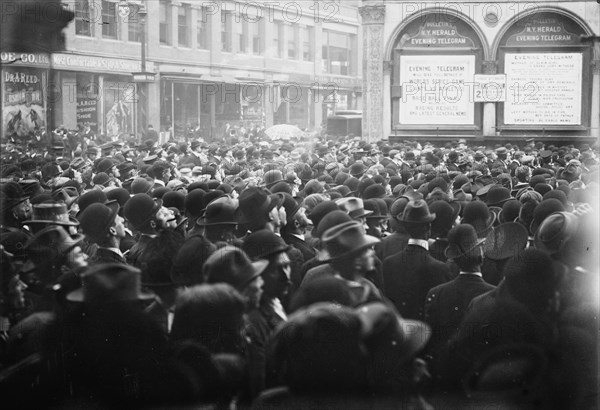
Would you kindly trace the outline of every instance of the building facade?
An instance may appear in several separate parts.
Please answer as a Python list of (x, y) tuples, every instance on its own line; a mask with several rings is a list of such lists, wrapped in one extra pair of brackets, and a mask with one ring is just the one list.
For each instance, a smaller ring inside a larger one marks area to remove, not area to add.
[(534, 137), (563, 140), (600, 138), (600, 47), (598, 41), (600, 30), (600, 8), (595, 1), (532, 2), (436, 2), (370, 1), (363, 1), (360, 10), (363, 26), (364, 108), (363, 135), (373, 140), (384, 136), (399, 139), (411, 138), (437, 140), (462, 138), (482, 140), (516, 140)]
[[(62, 3), (76, 13), (75, 19), (65, 30), (67, 51), (54, 54), (24, 54), (16, 50), (2, 50), (3, 134), (22, 133), (45, 124), (73, 129), (80, 125), (89, 125), (94, 131), (112, 137), (133, 135), (140, 139), (149, 123), (161, 131), (183, 138), (193, 129), (208, 139), (220, 135), (228, 124), (235, 125), (291, 123), (303, 128), (318, 129), (327, 116), (338, 110), (361, 109), (362, 82), (361, 61), (362, 38), (357, 2), (268, 2), (177, 0), (135, 1), (67, 0)], [(142, 82), (134, 82), (132, 74), (143, 71), (152, 74)], [(142, 43), (146, 43), (144, 71), (141, 66)]]

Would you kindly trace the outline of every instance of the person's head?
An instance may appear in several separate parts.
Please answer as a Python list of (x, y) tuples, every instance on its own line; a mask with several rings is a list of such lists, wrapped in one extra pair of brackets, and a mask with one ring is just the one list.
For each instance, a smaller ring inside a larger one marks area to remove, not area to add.
[(150, 234), (155, 233), (166, 227), (166, 221), (170, 218), (167, 214), (167, 209), (163, 211), (162, 201), (158, 199), (153, 199), (148, 194), (140, 193), (135, 195), (125, 204), (123, 212), (124, 215), (134, 229), (140, 232)]
[(218, 283), (209, 285), (197, 285), (182, 292), (176, 300), (175, 309), (171, 333), (172, 340), (179, 341), (190, 339), (201, 343), (213, 353), (241, 353), (243, 339), (242, 334), (244, 322), (245, 302), (243, 296), (231, 286), (224, 283)]
[(411, 238), (420, 239), (428, 239), (430, 234), (431, 224), (436, 218), (435, 214), (430, 213), (427, 203), (421, 199), (415, 199), (417, 200), (412, 200), (407, 203), (401, 215), (397, 219), (404, 227), (404, 228)]
[(119, 206), (114, 200), (106, 204), (94, 203), (87, 207), (82, 213), (80, 217), (80, 224), (82, 231), (89, 241), (105, 247), (116, 247), (126, 235), (124, 223), (124, 219), (118, 214)]
[(482, 245), (485, 239), (478, 239), (476, 231), (474, 227), (468, 224), (460, 224), (451, 229), (448, 234), (448, 246), (445, 252), (448, 258), (454, 260), (461, 270), (470, 271), (478, 271), (483, 261), (483, 252)]
[(2, 223), (5, 224), (14, 225), (26, 220), (31, 216), (31, 204), (29, 200), (29, 196), (25, 193), (20, 185), (16, 182), (11, 181), (3, 184), (1, 188), (2, 194), (1, 202), (2, 214)]
[(244, 251), (236, 247), (230, 246), (226, 246), (218, 249), (207, 259), (203, 266), (203, 275), (207, 283), (226, 283), (232, 286), (244, 297), (248, 309), (252, 309), (258, 307), (263, 291), (263, 287), (264, 281), (261, 275), (267, 266), (268, 262), (261, 259), (252, 263)]

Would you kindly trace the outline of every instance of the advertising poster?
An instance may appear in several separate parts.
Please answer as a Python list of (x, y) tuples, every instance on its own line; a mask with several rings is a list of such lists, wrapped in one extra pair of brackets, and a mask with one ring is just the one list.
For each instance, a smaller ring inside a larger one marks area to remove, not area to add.
[(25, 67), (3, 67), (2, 74), (2, 138), (16, 135), (19, 137), (24, 137), (35, 132), (45, 125), (46, 119), (44, 85), (46, 82), (46, 71), (42, 69), (29, 68)]
[(445, 56), (426, 55), (416, 56), (401, 56), (400, 61), (400, 81), (402, 89), (399, 118), (402, 125), (474, 125), (474, 105), (472, 97), (472, 83), (475, 70), (475, 56), (471, 55)]
[(581, 125), (582, 66), (582, 53), (532, 53), (510, 54), (506, 53), (505, 58), (505, 70), (507, 77), (507, 95), (504, 107), (504, 124), (521, 125)]
[(103, 89), (104, 115), (105, 129), (103, 133), (110, 137), (115, 137), (121, 135), (128, 135), (133, 132), (134, 126), (134, 113), (133, 102), (135, 99), (135, 87), (133, 83), (110, 81), (105, 80)]

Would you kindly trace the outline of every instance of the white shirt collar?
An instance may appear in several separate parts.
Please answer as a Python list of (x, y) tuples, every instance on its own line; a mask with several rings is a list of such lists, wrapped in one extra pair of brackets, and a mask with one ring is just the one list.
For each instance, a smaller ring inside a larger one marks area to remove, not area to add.
[(474, 275), (480, 277), (482, 277), (482, 273), (480, 272), (470, 272), (460, 271), (459, 274), (462, 275)]
[(411, 237), (408, 241), (408, 245), (416, 245), (421, 247), (425, 249), (425, 250), (429, 250), (429, 244), (427, 240), (412, 238)]
[(301, 234), (294, 234), (292, 233), (291, 235), (300, 239), (304, 241), (305, 239), (305, 235)]

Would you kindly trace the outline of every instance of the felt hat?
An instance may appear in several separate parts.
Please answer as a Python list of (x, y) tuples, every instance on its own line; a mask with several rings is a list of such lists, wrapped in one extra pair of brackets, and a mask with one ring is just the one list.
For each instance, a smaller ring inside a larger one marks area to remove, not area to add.
[(231, 246), (227, 246), (218, 249), (208, 257), (202, 268), (203, 274), (207, 283), (226, 283), (230, 285), (240, 292), (243, 292), (246, 287), (265, 270), (269, 263), (267, 260), (261, 259), (251, 262), (248, 256), (244, 251), (237, 247)]
[(356, 313), (361, 322), (364, 342), (368, 345), (383, 346), (388, 347), (383, 349), (376, 349), (374, 359), (383, 361), (380, 365), (388, 361), (394, 362), (393, 366), (398, 366), (408, 361), (424, 348), (432, 333), (431, 328), (424, 322), (402, 318), (398, 313), (388, 306), (380, 302), (372, 302), (356, 308)]
[(271, 194), (270, 196), (268, 191), (262, 188), (256, 187), (247, 187), (241, 194), (239, 198), (238, 221), (241, 224), (246, 224), (260, 218), (264, 218), (271, 210), (283, 202), (283, 195), (279, 194)]
[(223, 195), (209, 202), (202, 217), (198, 219), (196, 223), (200, 226), (227, 225), (237, 225), (236, 216), (236, 206), (231, 198), (227, 195)]
[(185, 199), (186, 197), (183, 192), (179, 191), (168, 191), (162, 196), (163, 206), (168, 208), (173, 207), (179, 210), (180, 214), (185, 211)]
[(313, 224), (313, 232), (316, 234), (320, 221), (330, 213), (334, 211), (339, 211), (340, 209), (334, 201), (328, 200), (320, 203), (316, 205), (308, 215), (307, 215)]
[(22, 224), (27, 226), (38, 225), (54, 225), (73, 226), (77, 226), (80, 224), (75, 220), (70, 219), (68, 213), (66, 204), (61, 202), (53, 202), (49, 203), (41, 203), (32, 206), (32, 216), (30, 220), (23, 221)]
[(242, 249), (253, 260), (266, 258), (272, 255), (287, 251), (289, 247), (283, 240), (281, 237), (266, 229), (263, 229), (252, 233), (244, 238)]
[(202, 215), (203, 205), (203, 198), (206, 194), (205, 190), (199, 188), (189, 191), (185, 198), (185, 202), (184, 203), (187, 214), (192, 217), (198, 217)]
[(374, 245), (380, 242), (380, 240), (364, 233), (364, 229), (360, 223), (356, 221), (350, 221), (332, 227), (323, 232), (321, 239), (324, 247), (317, 256), (317, 260), (330, 262), (345, 258)]
[(526, 248), (528, 241), (528, 233), (526, 228), (521, 224), (514, 222), (507, 222), (495, 227), (488, 233), (484, 247), (484, 253), (487, 258), (494, 260), (504, 260), (516, 255), (521, 251)]
[(115, 165), (115, 164), (112, 159), (108, 158), (102, 158), (97, 165), (96, 168), (99, 173), (101, 172), (108, 173)]
[(135, 229), (139, 229), (147, 222), (153, 218), (162, 206), (162, 201), (159, 199), (150, 197), (149, 195), (143, 193), (139, 193), (130, 198), (128, 202), (124, 205), (123, 213), (125, 217)]
[(536, 231), (537, 231), (540, 224), (550, 215), (555, 212), (561, 212), (565, 211), (565, 206), (559, 200), (554, 198), (543, 200), (543, 201), (536, 206), (533, 212), (533, 219), (530, 226), (530, 232), (535, 235)]
[(381, 212), (381, 208), (375, 198), (371, 198), (373, 199), (368, 199), (364, 201), (364, 209), (373, 212), (369, 215), (365, 217), (368, 219), (376, 219), (380, 220), (387, 219), (387, 215)]
[(365, 210), (364, 207), (363, 200), (359, 198), (353, 197), (347, 197), (336, 200), (336, 203), (340, 209), (344, 211), (353, 219), (369, 216), (372, 212), (372, 211)]
[(503, 203), (501, 212), (497, 216), (498, 222), (501, 224), (507, 222), (511, 222), (515, 221), (518, 217), (521, 206), (521, 202), (514, 198), (513, 198)]
[(90, 241), (96, 243), (100, 241), (108, 234), (108, 230), (114, 222), (119, 209), (119, 204), (115, 201), (110, 201), (105, 204), (97, 203), (92, 204), (85, 209), (82, 213), (80, 219), (81, 228), (84, 235), (90, 239)]
[(382, 198), (386, 195), (386, 191), (385, 187), (379, 184), (374, 183), (366, 188), (364, 191), (363, 196), (364, 199), (378, 198)]
[(436, 216), (435, 214), (430, 213), (429, 208), (426, 202), (422, 199), (416, 199), (418, 200), (411, 201), (407, 204), (401, 216), (397, 217), (397, 220), (406, 223), (430, 223), (435, 220)]
[(475, 255), (472, 252), (485, 241), (485, 238), (479, 239), (473, 226), (466, 224), (461, 224), (452, 228), (448, 234), (448, 246), (445, 251), (445, 255), (450, 259), (455, 259), (466, 256)]
[(429, 204), (429, 210), (436, 215), (436, 217), (431, 226), (431, 237), (440, 237), (444, 238), (452, 227), (460, 212), (461, 208), (460, 204), (457, 202), (449, 202), (442, 200), (437, 200)]
[(134, 267), (125, 264), (117, 263), (107, 263), (103, 264), (93, 265), (86, 270), (81, 277), (83, 287), (67, 294), (67, 300), (74, 302), (80, 302), (94, 304), (104, 304), (114, 302), (126, 302), (140, 300), (147, 300), (154, 299), (155, 295), (141, 290), (141, 271)]
[(77, 203), (79, 207), (79, 211), (77, 214), (77, 218), (79, 218), (82, 212), (90, 205), (94, 203), (106, 203), (108, 200), (107, 195), (103, 191), (97, 190), (92, 190), (83, 194), (77, 199)]
[(62, 226), (55, 225), (51, 225), (42, 229), (29, 239), (25, 245), (24, 250), (35, 262), (42, 261), (47, 262), (51, 259), (57, 258), (66, 254), (72, 249), (80, 244), (84, 238), (83, 235), (78, 235), (70, 236)]
[(263, 182), (266, 187), (269, 187), (279, 182), (285, 181), (283, 175), (281, 171), (277, 169), (273, 169), (264, 173), (263, 178)]
[(359, 177), (363, 175), (366, 172), (367, 168), (363, 162), (357, 162), (353, 164), (352, 164), (350, 168), (350, 175), (354, 177)]
[(499, 185), (492, 185), (489, 189), (487, 193), (485, 201), (488, 206), (497, 206), (501, 207), (504, 203), (512, 198), (509, 189), (503, 186)]
[(486, 204), (480, 201), (474, 201), (465, 205), (462, 212), (461, 224), (469, 224), (473, 226), (477, 232), (478, 236), (481, 238), (485, 238), (490, 229), (494, 224), (496, 216), (494, 212), (488, 208)]
[(562, 249), (563, 245), (569, 241), (573, 236), (577, 234), (579, 227), (579, 220), (577, 216), (568, 212), (555, 212), (546, 217), (540, 225), (535, 234), (534, 241), (536, 248), (551, 255), (559, 253)]
[(30, 198), (30, 195), (27, 195), (19, 183), (12, 181), (4, 183), (1, 187), (2, 197), (2, 207), (7, 209), (11, 209)]

